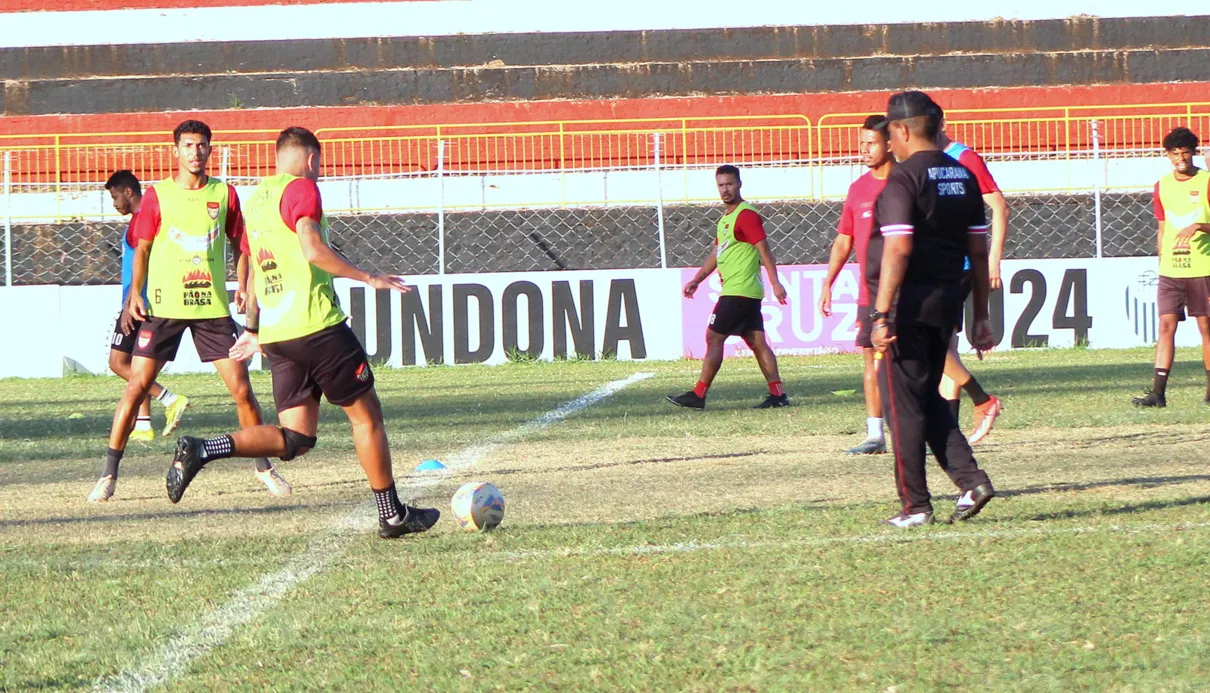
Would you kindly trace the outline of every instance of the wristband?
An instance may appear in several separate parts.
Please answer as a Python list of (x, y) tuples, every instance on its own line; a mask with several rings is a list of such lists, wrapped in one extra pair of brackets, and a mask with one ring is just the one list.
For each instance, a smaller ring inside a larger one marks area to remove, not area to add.
[(254, 335), (256, 335), (260, 332), (258, 327), (253, 327), (245, 326), (245, 331)]

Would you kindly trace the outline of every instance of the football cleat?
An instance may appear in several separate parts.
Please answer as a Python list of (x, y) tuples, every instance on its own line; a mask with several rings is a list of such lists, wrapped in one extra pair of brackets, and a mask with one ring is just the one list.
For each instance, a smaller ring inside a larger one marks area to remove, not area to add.
[(921, 512), (911, 514), (903, 513), (883, 521), (884, 524), (900, 528), (910, 528), (933, 524), (933, 512)]
[(976, 444), (988, 436), (1003, 408), (1002, 402), (997, 397), (992, 397), (982, 405), (975, 407), (974, 416), (974, 428), (968, 439), (970, 444)]
[(1132, 404), (1138, 407), (1161, 408), (1166, 407), (1166, 397), (1164, 393), (1157, 392), (1151, 389), (1146, 389), (1143, 396), (1132, 398)]
[(705, 406), (705, 398), (699, 396), (693, 391), (689, 391), (679, 395), (670, 395), (666, 397), (667, 401), (677, 406), (698, 410), (703, 410)]
[(185, 412), (190, 407), (190, 399), (182, 395), (177, 395), (176, 401), (165, 409), (166, 421), (163, 436), (168, 438), (178, 427)]
[(146, 442), (151, 442), (155, 440), (156, 436), (153, 430), (148, 428), (149, 429), (136, 429), (131, 432), (128, 438), (129, 441)]
[(173, 462), (168, 469), (166, 476), (166, 486), (169, 499), (174, 504), (179, 502), (192, 480), (204, 465), (201, 456), (204, 444), (202, 439), (182, 435), (178, 440)]
[(845, 455), (872, 455), (883, 454), (887, 452), (886, 441), (883, 439), (870, 438), (857, 445), (845, 451)]
[(402, 509), (403, 517), (397, 524), (380, 518), (378, 534), (380, 538), (387, 539), (397, 538), (409, 534), (420, 533), (426, 531), (436, 524), (440, 516), (440, 510), (429, 508), (417, 508), (405, 505)]
[(275, 467), (271, 466), (270, 468), (264, 471), (257, 470), (255, 473), (256, 477), (266, 486), (271, 495), (278, 497), (289, 497), (292, 493), (292, 485), (280, 475)]
[(985, 483), (963, 493), (956, 502), (954, 513), (950, 517), (950, 523), (967, 520), (978, 514), (981, 510), (996, 494), (990, 483)]
[(91, 503), (102, 503), (106, 502), (113, 496), (117, 482), (113, 476), (103, 476), (98, 481), (89, 495), (87, 500)]
[(752, 407), (755, 409), (779, 408), (791, 406), (787, 394), (775, 395), (769, 394), (761, 403)]

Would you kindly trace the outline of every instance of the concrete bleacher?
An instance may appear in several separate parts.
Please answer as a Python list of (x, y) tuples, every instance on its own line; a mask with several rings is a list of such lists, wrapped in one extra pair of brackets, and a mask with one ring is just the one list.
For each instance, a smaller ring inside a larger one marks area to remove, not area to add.
[(937, 24), (738, 28), (734, 29), (461, 35), (457, 36), (0, 48), (0, 79), (4, 79), (0, 116), (114, 113), (201, 109), (466, 103), (503, 100), (602, 99), (689, 95), (770, 94), (897, 90), (902, 88), (951, 89), (1207, 81), (1210, 74), (1210, 16), (1178, 18), (1089, 18)]

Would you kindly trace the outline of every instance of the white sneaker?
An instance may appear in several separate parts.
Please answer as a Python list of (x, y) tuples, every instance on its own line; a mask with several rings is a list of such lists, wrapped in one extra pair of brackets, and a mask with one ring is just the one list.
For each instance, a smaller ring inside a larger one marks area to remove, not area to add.
[(91, 503), (103, 503), (108, 501), (114, 494), (116, 484), (116, 480), (111, 476), (105, 476), (100, 478), (89, 495), (87, 500)]
[(899, 528), (908, 528), (917, 527), (933, 523), (933, 513), (929, 512), (922, 512), (911, 514), (902, 513), (886, 520), (882, 523)]
[(256, 476), (267, 488), (271, 495), (278, 497), (289, 497), (292, 493), (292, 485), (282, 477), (277, 471), (275, 467), (270, 467), (268, 470), (255, 472)]

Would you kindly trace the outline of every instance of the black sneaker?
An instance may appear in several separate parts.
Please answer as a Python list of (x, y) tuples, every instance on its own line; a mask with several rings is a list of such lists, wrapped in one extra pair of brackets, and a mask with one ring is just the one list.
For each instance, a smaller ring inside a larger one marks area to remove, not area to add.
[(440, 516), (440, 510), (429, 508), (417, 508), (405, 505), (403, 509), (404, 513), (403, 521), (399, 524), (392, 524), (380, 518), (378, 534), (380, 538), (387, 539), (397, 538), (408, 534), (419, 533), (426, 531), (436, 524)]
[(182, 436), (178, 440), (173, 462), (168, 469), (166, 477), (166, 486), (169, 500), (174, 504), (179, 502), (192, 480), (205, 464), (200, 457), (203, 450), (203, 439), (187, 436)]
[(1143, 397), (1136, 397), (1132, 398), (1132, 403), (1136, 406), (1141, 407), (1166, 408), (1166, 396), (1162, 393), (1158, 393), (1151, 389), (1146, 389)]
[(956, 503), (955, 510), (951, 516), (949, 522), (965, 521), (977, 515), (981, 510), (996, 494), (990, 483), (985, 483), (963, 493)]
[(774, 395), (770, 394), (760, 403), (752, 408), (757, 409), (778, 408), (791, 406), (787, 395)]
[(699, 410), (703, 410), (705, 406), (705, 398), (699, 396), (692, 390), (680, 395), (670, 395), (666, 397), (667, 401), (677, 406)]

